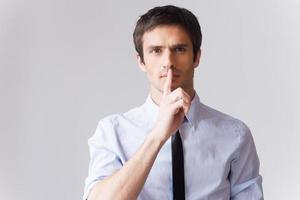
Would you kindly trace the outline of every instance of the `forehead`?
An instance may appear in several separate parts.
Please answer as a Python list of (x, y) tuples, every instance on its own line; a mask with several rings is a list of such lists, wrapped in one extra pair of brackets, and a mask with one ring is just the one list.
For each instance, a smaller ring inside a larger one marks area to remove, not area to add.
[(157, 45), (161, 46), (165, 46), (179, 44), (183, 44), (191, 45), (192, 43), (190, 38), (188, 34), (185, 29), (180, 26), (176, 25), (160, 25), (162, 26), (158, 26), (153, 29), (149, 31), (144, 33), (143, 38), (143, 47), (146, 48), (149, 46)]

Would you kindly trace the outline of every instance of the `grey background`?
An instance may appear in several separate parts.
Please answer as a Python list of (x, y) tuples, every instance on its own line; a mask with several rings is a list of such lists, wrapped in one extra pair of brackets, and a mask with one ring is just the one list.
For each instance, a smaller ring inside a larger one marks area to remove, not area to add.
[(149, 90), (146, 76), (137, 66), (132, 39), (133, 28), (138, 17), (151, 7), (170, 3), (188, 8), (197, 15), (202, 26), (203, 36), (202, 57), (200, 67), (196, 70), (195, 85), (202, 102), (244, 121), (252, 131), (260, 158), (265, 198), (273, 200), (299, 200), (300, 158), (299, 154), (300, 114), (299, 71), (300, 23), (300, 3), (296, 0), (200, 1), (160, 1), (158, 5), (157, 1), (108, 1), (29, 0), (25, 1), (7, 0), (0, 0), (0, 192), (0, 200), (27, 200), (80, 199), (83, 191), (83, 182), (86, 176), (89, 159), (88, 154), (87, 139), (94, 133), (98, 120), (109, 114), (123, 112), (144, 102)]

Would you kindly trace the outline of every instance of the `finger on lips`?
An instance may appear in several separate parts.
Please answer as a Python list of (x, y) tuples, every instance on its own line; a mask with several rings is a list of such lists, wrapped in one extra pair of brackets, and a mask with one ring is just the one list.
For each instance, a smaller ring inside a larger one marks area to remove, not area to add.
[(168, 69), (167, 73), (166, 82), (165, 80), (163, 95), (165, 96), (171, 93), (172, 76), (172, 72), (171, 69)]
[(163, 96), (166, 96), (171, 95), (167, 98), (169, 99), (169, 103), (175, 104), (173, 105), (177, 108), (175, 112), (178, 113), (182, 107), (183, 110), (183, 113), (186, 114), (190, 106), (190, 97), (182, 88), (178, 88), (174, 91), (173, 92), (171, 91), (172, 79), (172, 70), (168, 68), (166, 80), (164, 85)]

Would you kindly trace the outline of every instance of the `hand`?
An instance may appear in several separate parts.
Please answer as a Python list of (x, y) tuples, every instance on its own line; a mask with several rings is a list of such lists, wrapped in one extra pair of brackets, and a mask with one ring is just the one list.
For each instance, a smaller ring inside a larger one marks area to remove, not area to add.
[(172, 71), (173, 70), (169, 69), (167, 74), (166, 81), (164, 85), (163, 94), (160, 104), (159, 112), (157, 120), (154, 129), (155, 131), (162, 140), (165, 141), (177, 130), (183, 121), (184, 117), (188, 112), (190, 108), (191, 102), (191, 97), (180, 87), (173, 91), (171, 91), (172, 79)]

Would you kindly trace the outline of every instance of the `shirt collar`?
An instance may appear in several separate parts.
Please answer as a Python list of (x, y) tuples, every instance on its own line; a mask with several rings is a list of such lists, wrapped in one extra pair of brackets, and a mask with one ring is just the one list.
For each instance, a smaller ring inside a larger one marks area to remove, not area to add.
[[(186, 117), (185, 121), (186, 121), (192, 125), (192, 126), (196, 126), (197, 121), (199, 117), (200, 116), (196, 116), (199, 114), (200, 106), (200, 99), (196, 91), (195, 94), (192, 100), (190, 109), (189, 110), (189, 111), (185, 117)], [(153, 100), (150, 93), (149, 94), (143, 106), (145, 110), (148, 115), (151, 122), (154, 123), (158, 116), (159, 108), (159, 107)]]

